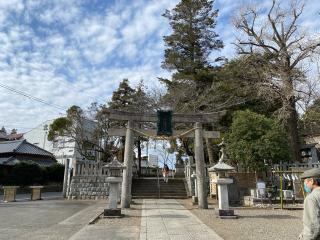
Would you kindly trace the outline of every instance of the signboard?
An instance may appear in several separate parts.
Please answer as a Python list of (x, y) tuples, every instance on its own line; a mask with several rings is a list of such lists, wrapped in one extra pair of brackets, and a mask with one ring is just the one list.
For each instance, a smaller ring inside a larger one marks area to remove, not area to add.
[(173, 131), (172, 130), (172, 111), (158, 110), (157, 113), (157, 119), (158, 117), (157, 126), (157, 135), (160, 136), (172, 136)]
[(158, 156), (156, 155), (149, 154), (148, 159), (148, 165), (151, 166), (158, 166)]

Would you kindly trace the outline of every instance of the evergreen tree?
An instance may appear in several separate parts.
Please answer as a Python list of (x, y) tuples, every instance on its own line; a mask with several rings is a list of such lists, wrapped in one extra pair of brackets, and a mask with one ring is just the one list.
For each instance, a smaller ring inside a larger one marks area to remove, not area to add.
[(201, 81), (203, 76), (202, 72), (206, 69), (211, 66), (209, 56), (213, 51), (223, 47), (222, 41), (218, 39), (218, 35), (214, 30), (216, 23), (216, 18), (218, 14), (218, 10), (213, 9), (213, 1), (207, 0), (183, 0), (172, 10), (166, 10), (163, 16), (169, 19), (173, 32), (171, 35), (163, 37), (166, 46), (165, 53), (165, 59), (162, 65), (163, 68), (170, 70), (175, 70), (176, 72), (173, 76), (173, 80), (184, 80)]
[(11, 134), (17, 134), (17, 129), (13, 128), (11, 131)]
[[(117, 110), (120, 110), (132, 112), (140, 112), (153, 111), (149, 104), (150, 102), (148, 96), (145, 92), (143, 82), (141, 81), (136, 88), (130, 87), (128, 79), (124, 79), (119, 85), (118, 89), (113, 92), (112, 99), (108, 104), (109, 108)], [(141, 157), (142, 149), (142, 142), (148, 140), (140, 136), (135, 139), (135, 144), (137, 148), (139, 165), (138, 172), (139, 176), (141, 172), (141, 165), (142, 155)], [(122, 137), (120, 141), (122, 146), (120, 151), (118, 153), (118, 158), (123, 162), (124, 154), (125, 137)], [(115, 122), (111, 125), (124, 126), (125, 123)], [(136, 127), (142, 127), (140, 123), (140, 125)], [(103, 107), (101, 111), (103, 112)]]
[[(173, 31), (171, 35), (163, 37), (166, 46), (162, 68), (173, 71), (172, 80), (164, 79), (159, 79), (167, 85), (167, 93), (162, 100), (164, 105), (171, 106), (175, 111), (182, 112), (199, 112), (207, 109), (200, 109), (198, 104), (194, 104), (203, 94), (204, 90), (211, 87), (213, 79), (212, 72), (213, 67), (211, 66), (210, 56), (214, 50), (222, 49), (223, 44), (218, 35), (214, 30), (216, 25), (216, 18), (219, 12), (213, 8), (214, 1), (210, 0), (181, 0), (173, 10), (166, 10), (163, 16), (167, 18)], [(191, 154), (188, 141), (182, 141), (186, 151)], [(209, 142), (208, 143), (208, 149), (210, 149)]]
[(135, 91), (134, 89), (130, 87), (128, 79), (123, 79), (123, 80), (119, 85), (118, 89), (113, 92), (112, 98), (110, 102), (108, 104), (110, 109), (125, 110), (129, 111), (132, 107), (134, 103), (134, 99)]
[(234, 115), (231, 127), (226, 137), (227, 148), (230, 155), (230, 158), (233, 163), (242, 166), (246, 171), (261, 170), (264, 168), (264, 160), (270, 161), (273, 163), (278, 163), (281, 161), (290, 161), (290, 152), (287, 137), (284, 129), (278, 122), (259, 114), (247, 110), (245, 111), (237, 111)]
[(7, 132), (4, 126), (3, 126), (0, 131), (2, 133), (5, 135), (7, 135)]

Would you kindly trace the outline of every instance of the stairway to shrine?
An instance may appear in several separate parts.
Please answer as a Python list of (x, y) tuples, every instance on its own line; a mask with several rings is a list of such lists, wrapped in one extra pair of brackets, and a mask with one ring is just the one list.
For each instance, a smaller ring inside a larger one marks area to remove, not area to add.
[(138, 179), (133, 179), (132, 184), (132, 197), (135, 198), (149, 198), (149, 199), (153, 198), (158, 199), (156, 198), (171, 199), (182, 199), (187, 198), (187, 192), (185, 186), (184, 179), (169, 179), (168, 183), (163, 183), (165, 182), (161, 179), (159, 180), (160, 184), (159, 188), (158, 186), (158, 182), (157, 178), (142, 178)]

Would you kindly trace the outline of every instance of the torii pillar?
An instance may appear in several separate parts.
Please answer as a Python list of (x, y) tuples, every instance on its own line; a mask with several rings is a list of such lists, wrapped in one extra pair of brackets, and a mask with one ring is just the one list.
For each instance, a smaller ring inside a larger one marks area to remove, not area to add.
[(195, 158), (196, 166), (197, 184), (198, 200), (198, 204), (199, 208), (204, 209), (208, 209), (207, 193), (206, 180), (206, 174), (204, 158), (203, 139), (203, 133), (202, 124), (198, 122), (195, 125)]
[(122, 191), (121, 194), (121, 208), (130, 208), (131, 198), (132, 173), (133, 155), (133, 144), (134, 146), (133, 132), (134, 122), (129, 120), (127, 126), (125, 142), (124, 162), (124, 166), (126, 167), (123, 171)]

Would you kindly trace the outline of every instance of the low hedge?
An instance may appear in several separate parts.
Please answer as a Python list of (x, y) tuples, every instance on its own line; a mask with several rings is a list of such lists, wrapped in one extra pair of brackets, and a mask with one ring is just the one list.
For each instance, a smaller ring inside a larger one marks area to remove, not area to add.
[(41, 185), (56, 183), (62, 184), (64, 176), (64, 166), (60, 164), (55, 164), (48, 167), (41, 167), (37, 164), (33, 163), (32, 164), (23, 162), (20, 163), (13, 166), (0, 166), (0, 185), (10, 185), (27, 186), (40, 184)]

